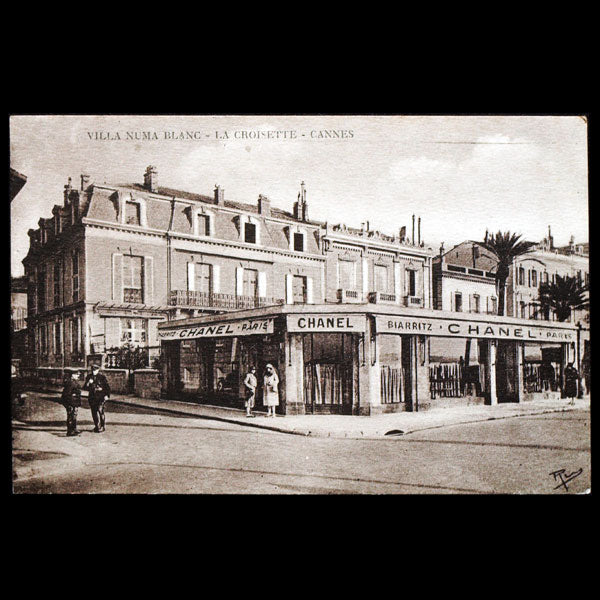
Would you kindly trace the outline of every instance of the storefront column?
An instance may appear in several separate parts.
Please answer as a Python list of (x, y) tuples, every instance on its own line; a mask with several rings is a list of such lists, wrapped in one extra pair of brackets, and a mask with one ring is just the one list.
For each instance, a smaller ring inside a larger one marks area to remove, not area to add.
[(374, 330), (374, 324), (372, 318), (367, 318), (366, 331), (359, 345), (359, 415), (366, 415), (377, 414), (381, 412), (380, 384), (380, 367), (377, 348), (377, 337)]
[(515, 362), (517, 370), (516, 379), (515, 401), (519, 403), (523, 401), (524, 397), (524, 342), (515, 342), (516, 361)]
[(486, 341), (486, 360), (487, 364), (486, 375), (486, 388), (489, 394), (489, 401), (490, 405), (494, 405), (498, 404), (497, 390), (496, 385), (496, 352), (497, 344), (495, 340)]
[(566, 392), (564, 374), (565, 369), (568, 364), (569, 360), (569, 343), (561, 343), (561, 352), (560, 375), (560, 390), (561, 398), (566, 398)]
[(286, 405), (286, 414), (290, 415), (305, 414), (304, 391), (304, 367), (302, 334), (287, 333), (285, 343), (285, 367)]

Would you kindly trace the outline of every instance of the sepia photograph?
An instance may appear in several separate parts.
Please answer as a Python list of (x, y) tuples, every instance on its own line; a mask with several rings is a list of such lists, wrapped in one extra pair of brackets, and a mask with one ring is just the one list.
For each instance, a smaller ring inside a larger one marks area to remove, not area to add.
[(13, 495), (65, 494), (314, 495), (584, 495), (591, 494), (591, 386), (588, 144), (588, 115), (157, 115), (11, 114), (9, 118), (11, 445)]

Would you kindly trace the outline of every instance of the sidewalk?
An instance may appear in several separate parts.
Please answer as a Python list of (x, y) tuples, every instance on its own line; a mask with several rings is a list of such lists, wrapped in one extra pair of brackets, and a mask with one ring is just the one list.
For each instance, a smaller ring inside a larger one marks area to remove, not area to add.
[(519, 404), (501, 404), (494, 406), (464, 406), (453, 408), (438, 408), (423, 412), (411, 412), (394, 413), (372, 416), (330, 415), (306, 415), (267, 417), (259, 413), (255, 413), (255, 418), (247, 418), (244, 410), (169, 400), (154, 400), (128, 396), (116, 396), (111, 398), (111, 402), (163, 411), (168, 413), (235, 423), (246, 426), (305, 436), (345, 438), (379, 438), (386, 436), (404, 435), (423, 430), (467, 423), (556, 412), (567, 412), (577, 409), (590, 409), (590, 399), (575, 400), (574, 406), (569, 405), (567, 400), (548, 400), (530, 401)]

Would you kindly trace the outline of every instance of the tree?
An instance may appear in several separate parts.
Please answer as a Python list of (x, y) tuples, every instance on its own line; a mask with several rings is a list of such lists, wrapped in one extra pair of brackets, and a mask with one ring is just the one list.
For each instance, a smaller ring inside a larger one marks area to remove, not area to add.
[(494, 255), (497, 261), (496, 276), (496, 283), (498, 294), (498, 315), (504, 315), (506, 290), (506, 284), (514, 259), (528, 253), (537, 244), (534, 242), (520, 241), (521, 235), (498, 231), (495, 235), (489, 236), (486, 230), (485, 240), (480, 244)]
[(558, 321), (562, 322), (569, 319), (573, 310), (585, 309), (589, 307), (589, 298), (587, 294), (589, 287), (585, 285), (576, 277), (564, 276), (556, 275), (555, 281), (540, 284), (538, 300), (541, 305), (536, 314), (548, 314), (550, 310), (554, 311)]

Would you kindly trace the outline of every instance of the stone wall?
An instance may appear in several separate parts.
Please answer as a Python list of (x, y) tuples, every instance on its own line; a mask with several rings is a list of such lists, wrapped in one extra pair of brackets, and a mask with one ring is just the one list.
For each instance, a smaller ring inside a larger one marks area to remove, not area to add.
[(156, 399), (160, 399), (161, 391), (161, 386), (160, 371), (152, 369), (146, 369), (142, 370), (138, 370), (134, 372), (134, 385), (135, 395), (142, 398)]

